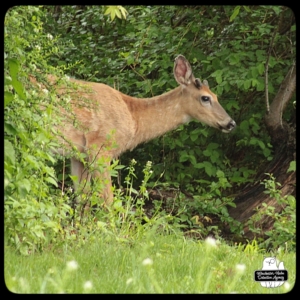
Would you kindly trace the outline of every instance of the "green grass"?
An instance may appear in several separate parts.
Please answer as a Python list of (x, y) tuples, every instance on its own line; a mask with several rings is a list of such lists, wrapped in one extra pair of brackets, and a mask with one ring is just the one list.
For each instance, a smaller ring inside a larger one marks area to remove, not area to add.
[(269, 293), (285, 293), (292, 289), (295, 282), (295, 253), (286, 253), (282, 252), (276, 256), (284, 265), (288, 272), (288, 281), (280, 287), (274, 288), (267, 288), (261, 287), (260, 283), (254, 281), (254, 271), (261, 269), (264, 256), (273, 256), (257, 252), (257, 248), (250, 246), (246, 252), (241, 248), (228, 246), (224, 243), (195, 242), (176, 235), (160, 235), (150, 234), (137, 240), (129, 242), (120, 241), (108, 236), (100, 235), (93, 241), (86, 241), (86, 244), (76, 249), (70, 247), (66, 244), (52, 251), (48, 250), (40, 254), (34, 254), (27, 256), (20, 255), (10, 247), (5, 247), (5, 280), (7, 288), (11, 291), (17, 293)]

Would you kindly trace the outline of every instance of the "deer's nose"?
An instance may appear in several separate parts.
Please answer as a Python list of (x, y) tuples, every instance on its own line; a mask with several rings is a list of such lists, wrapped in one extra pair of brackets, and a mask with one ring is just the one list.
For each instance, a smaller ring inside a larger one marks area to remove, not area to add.
[(231, 120), (226, 127), (229, 131), (233, 130), (236, 126), (236, 122), (233, 120)]

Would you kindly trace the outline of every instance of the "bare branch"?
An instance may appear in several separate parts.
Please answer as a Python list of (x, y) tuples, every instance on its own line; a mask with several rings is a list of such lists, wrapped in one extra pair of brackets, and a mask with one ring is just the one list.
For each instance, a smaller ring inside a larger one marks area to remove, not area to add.
[(296, 63), (294, 63), (291, 67), (281, 85), (278, 92), (275, 97), (270, 107), (270, 112), (265, 117), (266, 125), (271, 128), (277, 128), (278, 126), (282, 126), (282, 114), (287, 104), (293, 95), (294, 92), (296, 87)]
[(276, 29), (273, 34), (271, 42), (269, 48), (268, 55), (265, 66), (265, 89), (266, 105), (266, 109), (268, 115), (270, 111), (269, 102), (268, 85), (268, 74), (269, 60), (271, 53), (274, 41), (277, 31), (277, 29)]

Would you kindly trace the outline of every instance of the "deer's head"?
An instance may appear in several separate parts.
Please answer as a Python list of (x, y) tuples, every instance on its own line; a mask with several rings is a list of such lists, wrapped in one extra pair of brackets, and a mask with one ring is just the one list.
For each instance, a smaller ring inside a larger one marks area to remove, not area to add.
[(227, 133), (233, 130), (236, 126), (235, 122), (227, 113), (218, 101), (217, 96), (209, 88), (207, 81), (205, 79), (202, 83), (199, 78), (194, 77), (190, 64), (183, 55), (180, 55), (175, 58), (174, 69), (174, 75), (177, 82), (181, 85), (185, 103), (183, 107), (184, 107), (186, 115), (212, 127), (219, 129), (223, 132)]

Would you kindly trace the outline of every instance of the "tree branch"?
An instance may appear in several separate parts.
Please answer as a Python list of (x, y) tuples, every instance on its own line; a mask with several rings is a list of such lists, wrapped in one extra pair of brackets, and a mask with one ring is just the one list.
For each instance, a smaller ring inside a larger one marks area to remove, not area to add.
[(277, 29), (276, 29), (273, 34), (271, 42), (269, 48), (268, 55), (265, 66), (265, 88), (266, 106), (266, 110), (268, 115), (270, 111), (269, 102), (268, 85), (268, 74), (269, 60), (271, 53), (271, 49), (272, 51), (274, 41), (277, 31)]
[(268, 128), (275, 129), (280, 126), (282, 127), (282, 114), (287, 104), (293, 95), (294, 92), (296, 87), (296, 63), (294, 63), (291, 67), (281, 85), (278, 92), (275, 97), (271, 105), (270, 106), (270, 110), (269, 114), (266, 114), (265, 119), (266, 124)]

